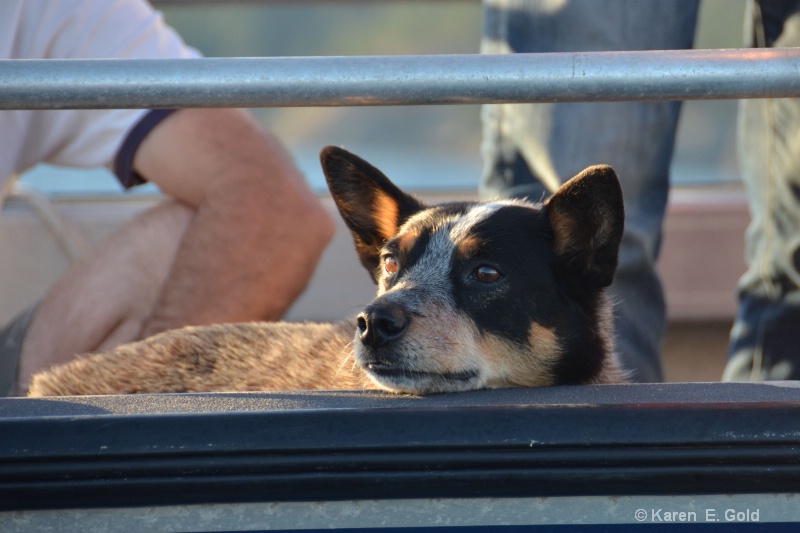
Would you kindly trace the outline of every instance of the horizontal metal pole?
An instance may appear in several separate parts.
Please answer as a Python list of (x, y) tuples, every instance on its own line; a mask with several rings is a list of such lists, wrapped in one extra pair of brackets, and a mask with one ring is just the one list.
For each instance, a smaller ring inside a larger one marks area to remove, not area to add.
[(230, 58), (173, 60), (0, 60), (0, 109), (228, 107), (362, 106), (389, 105), (474, 104), (501, 102), (637, 101), (786, 97), (800, 97), (800, 49), (745, 49), (737, 50), (709, 50), (482, 55), (316, 57), (272, 58)]
[(344, 4), (367, 3), (399, 4), (408, 3), (425, 3), (432, 4), (454, 2), (479, 4), (481, 0), (152, 0), (149, 2), (157, 7), (168, 5), (175, 6), (218, 5), (251, 4), (288, 4), (304, 6), (316, 4)]

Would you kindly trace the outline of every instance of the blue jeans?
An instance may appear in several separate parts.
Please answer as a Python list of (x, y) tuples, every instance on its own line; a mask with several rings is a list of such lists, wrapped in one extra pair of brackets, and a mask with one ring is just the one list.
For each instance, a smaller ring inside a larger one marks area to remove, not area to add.
[[(661, 227), (668, 194), (670, 164), (680, 108), (680, 102), (649, 103), (596, 103), (488, 105), (483, 108), (484, 141), (482, 149), (485, 161), (481, 193), (487, 196), (526, 196), (536, 200), (548, 195), (562, 182), (590, 164), (608, 163), (618, 170), (626, 202), (626, 230), (621, 248), (619, 267), (611, 292), (615, 302), (616, 350), (637, 381), (652, 382), (664, 379), (660, 358), (666, 319), (663, 291), (655, 269), (661, 238)], [(568, 2), (552, 0), (527, 0), (510, 3), (500, 0), (484, 0), (484, 40), (481, 47), (485, 53), (674, 49), (691, 48), (697, 17), (698, 0), (572, 0)], [(765, 227), (774, 226), (775, 205), (762, 202), (753, 227), (748, 234), (750, 252), (750, 269), (741, 284), (742, 312), (732, 337), (733, 361), (744, 361), (743, 352), (756, 353), (755, 340), (764, 341), (753, 332), (770, 330), (764, 326), (748, 327), (769, 319), (775, 308), (800, 310), (800, 306), (790, 306), (785, 294), (763, 298), (764, 272), (752, 282), (752, 271), (761, 259), (768, 265), (769, 279), (773, 280), (772, 268), (783, 255), (776, 253), (776, 238), (765, 247), (753, 245), (764, 241)], [(742, 113), (743, 142), (774, 146), (766, 141), (777, 132), (755, 131), (749, 116), (770, 116), (762, 111)], [(742, 168), (748, 185), (760, 190), (765, 180), (787, 182), (786, 170), (773, 177), (764, 175), (760, 160)], [(788, 18), (787, 2), (776, 2), (772, 13), (764, 9), (765, 19)], [(790, 33), (780, 24), (771, 23), (765, 34)], [(800, 219), (782, 235), (800, 236)], [(797, 200), (786, 210), (800, 217)], [(786, 150), (787, 159), (797, 160), (797, 154)], [(741, 379), (740, 373), (726, 373), (727, 378)], [(800, 119), (793, 127), (800, 134)]]
[[(748, 268), (739, 285), (739, 311), (731, 335), (728, 364), (723, 379), (741, 381), (800, 379), (800, 99), (742, 100), (739, 105), (738, 126), (739, 162), (750, 205), (751, 219), (746, 236), (746, 256)], [(800, 47), (800, 0), (762, 1), (751, 6), (746, 22), (746, 38), (750, 46)]]

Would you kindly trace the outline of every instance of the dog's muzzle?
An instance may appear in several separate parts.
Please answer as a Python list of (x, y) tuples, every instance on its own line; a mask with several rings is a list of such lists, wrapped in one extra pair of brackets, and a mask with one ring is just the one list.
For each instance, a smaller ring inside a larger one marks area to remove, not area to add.
[(474, 382), (478, 377), (478, 372), (473, 369), (452, 371), (448, 369), (438, 368), (435, 358), (428, 358), (429, 354), (424, 354), (421, 361), (418, 354), (412, 355), (411, 360), (401, 341), (410, 328), (412, 315), (406, 308), (395, 303), (384, 301), (377, 301), (364, 309), (357, 317), (357, 340), (361, 345), (356, 351), (356, 358), (360, 364), (380, 387), (394, 392), (419, 393), (445, 392), (475, 388)]

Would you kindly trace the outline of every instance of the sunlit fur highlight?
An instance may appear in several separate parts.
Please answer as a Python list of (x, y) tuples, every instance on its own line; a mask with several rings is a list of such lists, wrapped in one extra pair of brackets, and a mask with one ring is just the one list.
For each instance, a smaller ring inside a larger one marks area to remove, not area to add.
[(379, 191), (374, 198), (374, 216), (380, 236), (385, 240), (391, 238), (397, 233), (398, 225), (399, 210), (397, 204), (387, 195)]
[(600, 295), (601, 301), (599, 308), (596, 327), (596, 336), (603, 344), (607, 355), (603, 362), (601, 370), (589, 384), (620, 384), (630, 382), (631, 376), (631, 372), (623, 367), (617, 354), (614, 348), (614, 341), (611, 333), (613, 330), (613, 306), (608, 295), (604, 293)]
[(398, 236), (398, 243), (399, 249), (403, 252), (408, 252), (412, 249), (416, 242), (419, 237), (418, 233), (414, 231), (405, 231)]
[[(186, 328), (169, 331), (141, 341), (125, 345), (106, 353), (83, 356), (66, 364), (36, 375), (28, 392), (29, 396), (81, 395), (146, 393), (285, 390), (294, 389), (360, 389), (370, 386), (361, 369), (346, 362), (352, 359), (353, 326), (350, 321), (331, 324), (297, 323), (250, 323)], [(299, 359), (292, 354), (303, 354)]]

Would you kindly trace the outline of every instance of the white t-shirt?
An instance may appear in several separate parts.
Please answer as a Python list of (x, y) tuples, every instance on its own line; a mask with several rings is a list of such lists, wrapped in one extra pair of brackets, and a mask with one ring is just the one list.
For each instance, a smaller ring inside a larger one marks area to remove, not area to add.
[[(186, 46), (177, 33), (165, 24), (161, 15), (143, 0), (0, 0), (0, 59), (124, 58), (191, 58), (200, 56), (197, 51)], [(41, 162), (65, 166), (88, 168), (104, 166), (111, 169), (117, 152), (130, 129), (146, 114), (148, 110), (24, 110), (20, 111), (0, 111), (0, 190), (8, 179)]]

